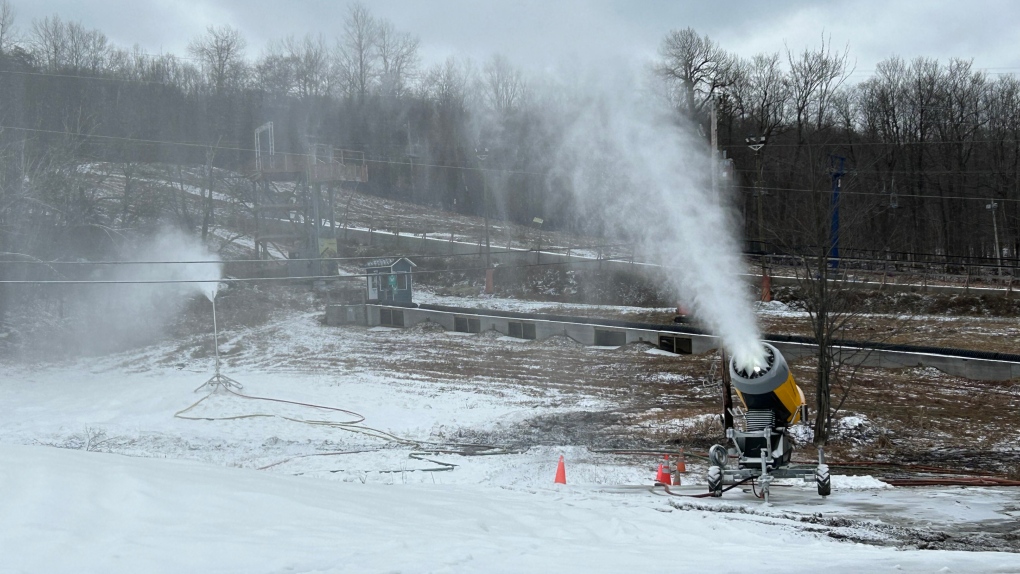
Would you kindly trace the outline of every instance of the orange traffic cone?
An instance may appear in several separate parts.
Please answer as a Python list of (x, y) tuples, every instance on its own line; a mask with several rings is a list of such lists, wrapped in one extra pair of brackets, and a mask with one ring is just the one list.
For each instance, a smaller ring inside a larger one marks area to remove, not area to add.
[(668, 468), (664, 469), (663, 465), (660, 463), (658, 470), (656, 478), (656, 482), (661, 484), (668, 485), (672, 485), (672, 483)]
[(566, 484), (565, 472), (564, 457), (560, 455), (554, 482), (557, 484)]
[(685, 459), (684, 454), (681, 448), (679, 458), (677, 464), (677, 468), (676, 473), (685, 473), (686, 471)]

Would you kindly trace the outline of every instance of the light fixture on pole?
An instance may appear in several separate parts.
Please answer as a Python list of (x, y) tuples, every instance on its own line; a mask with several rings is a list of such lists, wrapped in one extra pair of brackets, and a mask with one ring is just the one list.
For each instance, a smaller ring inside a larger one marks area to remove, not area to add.
[(760, 151), (766, 144), (766, 138), (763, 134), (762, 136), (752, 136), (745, 138), (745, 142), (755, 155), (755, 178), (753, 194), (756, 199), (757, 229), (757, 251), (761, 252), (763, 256), (765, 251), (764, 232), (763, 201), (764, 190), (762, 188), (762, 165)]
[(994, 244), (998, 269), (998, 273), (1001, 277), (1002, 273), (1001, 252), (999, 243), (999, 239), (997, 229), (997, 219), (996, 215), (998, 204), (995, 200), (991, 200), (990, 203), (986, 204), (986, 208), (991, 212), (992, 217), (994, 240)]
[(489, 148), (483, 147), (474, 148), (474, 153), (481, 165), (481, 207), (482, 215), (486, 221), (486, 269), (493, 269), (492, 258), (490, 254), (489, 243), (489, 182), (486, 176), (486, 160), (489, 159)]

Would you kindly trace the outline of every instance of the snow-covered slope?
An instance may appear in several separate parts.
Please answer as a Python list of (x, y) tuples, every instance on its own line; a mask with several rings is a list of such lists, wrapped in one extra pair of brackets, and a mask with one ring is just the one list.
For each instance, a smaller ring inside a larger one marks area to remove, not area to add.
[[(574, 443), (518, 448), (498, 455), (464, 456), (433, 444), (459, 442), (461, 434), (484, 430), (492, 437), (510, 437), (537, 417), (558, 413), (588, 414), (613, 408), (620, 395), (589, 388), (556, 386), (556, 376), (527, 384), (522, 375), (541, 366), (528, 356), (542, 343), (432, 331), (321, 327), (314, 313), (290, 313), (259, 328), (229, 329), (221, 335), (224, 371), (244, 384), (245, 397), (221, 392), (208, 396), (192, 391), (211, 375), (208, 337), (195, 336), (116, 355), (50, 365), (0, 365), (0, 572), (509, 572), (768, 571), (772, 564), (785, 571), (827, 570), (833, 572), (907, 571), (1020, 572), (1016, 554), (910, 551), (838, 541), (834, 538), (898, 545), (916, 540), (889, 528), (984, 522), (1000, 527), (1020, 503), (1015, 493), (990, 490), (893, 490), (869, 477), (833, 477), (834, 495), (823, 501), (810, 485), (777, 487), (769, 510), (749, 492), (731, 491), (721, 500), (674, 498), (649, 488), (658, 458), (616, 456)], [(477, 367), (489, 356), (513, 356), (520, 379)], [(568, 486), (551, 484), (558, 455), (566, 455)], [(581, 347), (556, 348), (552, 358), (610, 352)], [(358, 426), (343, 425), (355, 416), (294, 402), (340, 407), (366, 417)], [(446, 361), (455, 368), (430, 371), (429, 363)], [(687, 494), (704, 492), (703, 485), (677, 488)], [(694, 471), (683, 478), (686, 486), (700, 477)]]
[(571, 487), (525, 491), (459, 485), (363, 485), (275, 475), (185, 461), (143, 459), (34, 446), (4, 445), (0, 447), (0, 551), (2, 572), (125, 572), (546, 572), (761, 571), (764, 564), (782, 565), (782, 571), (872, 572), (1017, 571), (1016, 555), (908, 551), (841, 543), (753, 521), (700, 511), (672, 511), (661, 499), (609, 494)]

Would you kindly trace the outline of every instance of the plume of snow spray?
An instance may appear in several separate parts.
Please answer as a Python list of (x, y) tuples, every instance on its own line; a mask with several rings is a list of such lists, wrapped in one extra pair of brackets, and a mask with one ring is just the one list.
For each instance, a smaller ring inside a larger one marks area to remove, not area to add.
[(74, 292), (68, 313), (74, 320), (68, 322), (94, 333), (102, 333), (102, 337), (73, 337), (76, 349), (87, 352), (104, 352), (140, 344), (157, 338), (165, 325), (182, 311), (189, 298), (201, 294), (210, 299), (215, 297), (222, 274), (222, 262), (194, 237), (174, 229), (162, 229), (152, 237), (133, 243), (121, 252), (119, 259), (124, 264), (98, 267), (90, 279), (126, 282), (83, 286)]
[[(209, 282), (202, 282), (198, 284), (206, 298), (215, 304), (215, 298), (218, 291), (219, 285), (219, 281), (211, 281)], [(220, 264), (219, 268), (223, 268)]]
[(176, 230), (166, 229), (160, 231), (153, 239), (137, 247), (129, 256), (129, 261), (146, 262), (134, 265), (122, 266), (119, 279), (142, 281), (167, 281), (160, 289), (160, 296), (177, 298), (198, 294), (202, 294), (211, 301), (215, 298), (222, 275), (222, 261), (218, 256), (212, 253), (195, 238)]
[[(756, 317), (747, 286), (740, 276), (745, 267), (736, 233), (739, 226), (724, 198), (730, 190), (712, 193), (710, 151), (702, 138), (692, 136), (689, 128), (680, 124), (662, 96), (633, 89), (625, 92), (618, 90), (595, 90), (600, 96), (587, 102), (567, 128), (558, 160), (560, 175), (568, 178), (588, 219), (599, 219), (620, 235), (636, 239), (638, 254), (646, 260), (662, 265), (668, 286), (690, 306), (700, 321), (721, 338), (723, 346), (731, 353), (739, 367), (748, 369), (765, 364)], [(615, 84), (634, 86), (634, 82), (619, 82)]]

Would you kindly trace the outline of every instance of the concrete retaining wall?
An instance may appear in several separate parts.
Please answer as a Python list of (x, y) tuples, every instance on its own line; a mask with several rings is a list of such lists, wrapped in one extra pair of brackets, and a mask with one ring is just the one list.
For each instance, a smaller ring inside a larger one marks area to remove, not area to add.
[[(566, 336), (583, 345), (595, 345), (613, 340), (612, 346), (625, 343), (645, 342), (660, 347), (660, 337), (675, 338), (675, 342), (695, 355), (717, 351), (719, 344), (718, 338), (710, 335), (655, 330), (531, 318), (512, 318), (484, 314), (486, 310), (479, 310), (475, 313), (464, 313), (373, 304), (361, 305), (330, 306), (327, 310), (327, 324), (334, 325), (352, 323), (374, 326), (384, 325), (389, 326), (412, 327), (424, 321), (435, 322), (450, 331), (479, 332), (493, 330), (510, 337), (512, 323), (533, 325), (535, 339), (543, 340), (553, 336)], [(884, 368), (932, 367), (948, 374), (974, 380), (1008, 380), (1020, 378), (1020, 363), (992, 360), (957, 357), (928, 353), (852, 348), (840, 348), (839, 360), (844, 363)], [(790, 361), (816, 356), (817, 346), (804, 343), (773, 341), (773, 345)], [(352, 307), (364, 308), (364, 313), (352, 311)], [(383, 321), (384, 314), (390, 318), (389, 322)], [(394, 317), (400, 317), (399, 323), (394, 323)]]

